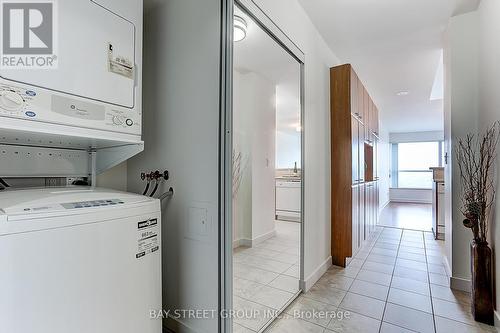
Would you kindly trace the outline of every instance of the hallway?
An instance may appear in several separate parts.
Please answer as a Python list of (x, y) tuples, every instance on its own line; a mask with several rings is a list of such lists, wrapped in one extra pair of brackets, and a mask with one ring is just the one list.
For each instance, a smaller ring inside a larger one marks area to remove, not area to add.
[(428, 232), (432, 232), (432, 204), (408, 203), (390, 202), (382, 211), (380, 217), (379, 225), (386, 227), (424, 231)]
[[(487, 332), (495, 332), (494, 328), (486, 327), (475, 322), (471, 316), (469, 294), (451, 290), (443, 263), (442, 242), (433, 240), (432, 233), (383, 227), (378, 227), (372, 237), (358, 253), (347, 268), (331, 267), (309, 292), (302, 295), (285, 310), (285, 314), (270, 327), (269, 332), (359, 332), (367, 333), (412, 332), (460, 333)], [(313, 311), (322, 311), (329, 315), (321, 318), (308, 318), (307, 314)]]

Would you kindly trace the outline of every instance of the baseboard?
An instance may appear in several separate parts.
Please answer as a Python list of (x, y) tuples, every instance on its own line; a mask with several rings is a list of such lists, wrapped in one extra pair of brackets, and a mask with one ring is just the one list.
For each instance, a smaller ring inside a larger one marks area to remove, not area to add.
[(271, 238), (275, 237), (277, 233), (275, 229), (267, 233), (252, 239), (251, 242), (251, 247), (255, 246)]
[(312, 274), (303, 281), (303, 285), (301, 287), (304, 292), (306, 292), (323, 276), (332, 265), (332, 258), (331, 256), (325, 260)]
[(432, 201), (426, 200), (408, 199), (391, 199), (390, 202), (401, 203), (408, 203), (425, 204), (432, 204)]
[(379, 212), (380, 212), (392, 201), (388, 200), (386, 202), (380, 205)]
[(241, 238), (233, 241), (233, 249), (239, 247), (253, 247), (267, 240), (276, 236), (277, 234), (276, 230), (271, 231), (265, 234), (255, 238), (256, 239)]
[(451, 268), (449, 264), (449, 262), (447, 256), (444, 256), (444, 264), (447, 275), (448, 276), (452, 276)]
[(455, 277), (451, 277), (450, 280), (450, 285), (451, 289), (459, 290), (462, 291), (470, 293), (471, 291), (471, 280), (460, 278)]
[(494, 326), (498, 328), (499, 326), (500, 328), (500, 314), (496, 311), (494, 311)]

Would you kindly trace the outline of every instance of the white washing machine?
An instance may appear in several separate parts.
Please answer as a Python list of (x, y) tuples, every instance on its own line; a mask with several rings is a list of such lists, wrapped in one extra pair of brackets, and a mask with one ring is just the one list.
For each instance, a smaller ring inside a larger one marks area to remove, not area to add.
[(19, 333), (161, 333), (161, 320), (150, 319), (150, 310), (161, 310), (161, 265), (160, 202), (156, 199), (127, 193), (101, 189), (72, 187), (65, 188), (13, 190), (0, 192), (0, 332)]

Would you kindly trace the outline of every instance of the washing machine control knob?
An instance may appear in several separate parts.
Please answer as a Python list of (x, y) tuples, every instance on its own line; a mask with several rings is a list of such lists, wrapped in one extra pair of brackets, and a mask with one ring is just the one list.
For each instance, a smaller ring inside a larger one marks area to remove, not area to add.
[(22, 109), (24, 105), (25, 102), (21, 95), (15, 92), (9, 91), (0, 91), (0, 108), (9, 111), (18, 111)]

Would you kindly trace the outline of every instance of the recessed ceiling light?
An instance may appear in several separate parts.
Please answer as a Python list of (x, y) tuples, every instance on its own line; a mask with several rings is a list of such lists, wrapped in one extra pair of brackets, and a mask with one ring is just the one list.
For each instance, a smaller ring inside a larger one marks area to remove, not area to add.
[(398, 96), (405, 96), (409, 95), (409, 91), (400, 91), (395, 94)]
[(246, 38), (247, 32), (247, 27), (248, 27), (246, 22), (242, 17), (235, 15), (234, 18), (234, 30), (233, 34), (234, 42), (238, 42), (241, 41)]

